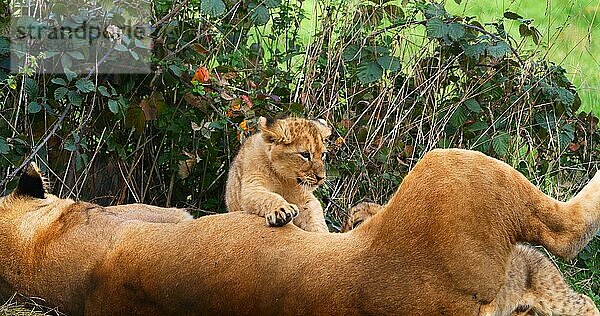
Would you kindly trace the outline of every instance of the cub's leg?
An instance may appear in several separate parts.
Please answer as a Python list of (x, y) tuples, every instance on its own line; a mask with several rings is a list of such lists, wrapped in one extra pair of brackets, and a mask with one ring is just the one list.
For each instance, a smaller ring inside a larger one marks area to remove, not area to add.
[(265, 217), (267, 225), (279, 227), (288, 223), (300, 213), (297, 205), (288, 203), (281, 195), (276, 193), (267, 191), (262, 187), (252, 187), (244, 186), (241, 191), (241, 207), (244, 211), (264, 217)]
[(293, 221), (295, 225), (302, 229), (306, 231), (315, 232), (327, 232), (329, 231), (327, 226), (325, 220), (322, 207), (319, 201), (313, 196), (303, 207), (302, 205), (302, 210), (298, 216)]

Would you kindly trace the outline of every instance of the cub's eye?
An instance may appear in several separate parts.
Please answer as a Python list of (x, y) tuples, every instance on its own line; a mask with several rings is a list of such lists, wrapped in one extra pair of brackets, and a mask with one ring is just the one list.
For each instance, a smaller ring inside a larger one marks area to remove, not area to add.
[(301, 152), (300, 154), (302, 158), (307, 159), (305, 160), (310, 160), (311, 155), (310, 154), (309, 152)]

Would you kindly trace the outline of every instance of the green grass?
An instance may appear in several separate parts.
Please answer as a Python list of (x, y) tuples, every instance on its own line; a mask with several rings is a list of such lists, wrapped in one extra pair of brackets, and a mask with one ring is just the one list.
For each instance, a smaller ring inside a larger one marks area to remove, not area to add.
[[(569, 77), (576, 86), (582, 100), (581, 110), (588, 112), (593, 111), (596, 115), (600, 115), (600, 54), (600, 2), (596, 0), (555, 0), (551, 1), (503, 0), (488, 1), (476, 0), (467, 0), (458, 5), (453, 1), (447, 1), (447, 9), (452, 13), (477, 16), (482, 20), (492, 20), (502, 17), (504, 11), (511, 11), (519, 14), (525, 18), (535, 19), (533, 23), (543, 35), (543, 39), (539, 46), (533, 44), (530, 39), (527, 43), (528, 47), (541, 56), (547, 55), (550, 60), (564, 67), (567, 71)], [(518, 38), (518, 22), (509, 20), (506, 24), (507, 30)]]
[[(524, 42), (526, 48), (535, 52), (537, 56), (547, 56), (552, 61), (566, 69), (570, 80), (575, 84), (582, 100), (580, 111), (593, 112), (600, 117), (600, 49), (600, 2), (596, 0), (555, 0), (551, 1), (509, 0), (463, 0), (459, 6), (452, 0), (447, 0), (446, 5), (448, 10), (458, 15), (476, 16), (481, 21), (494, 21), (502, 17), (505, 11), (511, 11), (519, 14), (525, 18), (534, 19), (533, 24), (544, 35), (540, 45), (535, 45), (529, 38)], [(301, 36), (306, 44), (310, 41), (311, 36), (315, 34), (315, 18), (320, 10), (313, 0), (305, 0), (302, 6), (308, 18), (302, 22)], [(507, 29), (519, 42), (518, 22), (507, 20), (506, 25)]]

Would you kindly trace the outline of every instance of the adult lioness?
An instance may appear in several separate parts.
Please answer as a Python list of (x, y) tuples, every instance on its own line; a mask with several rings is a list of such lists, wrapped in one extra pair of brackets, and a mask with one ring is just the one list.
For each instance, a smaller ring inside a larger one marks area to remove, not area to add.
[[(539, 251), (532, 247), (521, 244), (517, 244), (512, 252), (507, 269), (507, 279), (495, 299), (481, 310), (481, 316), (526, 315), (579, 315), (600, 316), (600, 312), (591, 299), (585, 295), (576, 292), (570, 288), (559, 271), (550, 260)], [(362, 202), (350, 209), (342, 231), (347, 232), (363, 223), (385, 207), (378, 204), (367, 202)]]
[(241, 211), (175, 223), (152, 223), (118, 220), (95, 205), (59, 199), (48, 195), (41, 199), (17, 192), (0, 201), (0, 279), (2, 295), (17, 290), (26, 295), (44, 297), (52, 304), (61, 304), (73, 315), (299, 314), (477, 315), (482, 307), (495, 298), (506, 278), (506, 264), (516, 241), (541, 243), (558, 256), (573, 257), (600, 228), (600, 173), (578, 195), (565, 204), (543, 194), (510, 166), (477, 152), (458, 150), (434, 150), (426, 155), (407, 176), (385, 208), (362, 225), (346, 234), (317, 234), (304, 231), (292, 225), (276, 228), (265, 226), (263, 218)]

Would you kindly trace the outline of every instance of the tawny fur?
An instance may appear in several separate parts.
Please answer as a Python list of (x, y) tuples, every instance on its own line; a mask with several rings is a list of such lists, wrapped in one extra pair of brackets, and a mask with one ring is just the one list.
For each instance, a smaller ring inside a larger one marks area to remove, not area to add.
[(98, 206), (49, 196), (43, 199), (12, 195), (0, 201), (0, 286), (3, 296), (18, 291), (24, 295), (43, 297), (50, 304), (59, 304), (71, 315), (194, 315), (217, 314), (264, 315), (318, 314), (457, 315), (477, 315), (483, 305), (493, 301), (506, 280), (506, 268), (516, 242), (540, 243), (557, 255), (572, 257), (591, 239), (600, 226), (600, 173), (577, 196), (567, 203), (559, 202), (545, 195), (508, 165), (479, 153), (461, 150), (434, 150), (427, 154), (406, 177), (385, 208), (359, 227), (346, 234), (317, 234), (304, 231), (291, 224), (277, 228), (264, 225), (264, 219), (252, 214), (237, 212), (172, 223), (152, 223), (116, 217)]
[[(260, 132), (248, 138), (241, 148), (230, 168), (226, 188), (226, 203), (228, 211), (244, 211), (264, 217), (269, 226), (282, 226), (291, 221), (303, 230), (317, 232), (328, 232), (321, 205), (312, 192), (325, 180), (324, 158), (326, 150), (324, 139), (331, 134), (330, 129), (321, 122), (297, 118), (288, 118), (269, 122), (261, 117), (259, 121)], [(302, 158), (302, 153), (308, 156)]]
[(349, 231), (357, 227), (365, 221), (370, 218), (383, 208), (383, 206), (379, 204), (370, 202), (361, 202), (351, 208), (348, 212), (348, 216), (343, 225), (341, 232), (344, 233)]
[[(490, 316), (519, 315), (575, 315), (600, 316), (600, 312), (590, 298), (571, 289), (564, 279), (561, 273), (547, 257), (532, 247), (521, 244), (517, 244), (512, 252), (508, 265), (506, 282), (501, 288), (493, 302), (482, 308), (480, 315)], [(367, 202), (361, 202), (349, 210), (347, 219), (344, 223), (342, 232), (347, 232), (365, 222), (384, 207), (378, 204)]]

